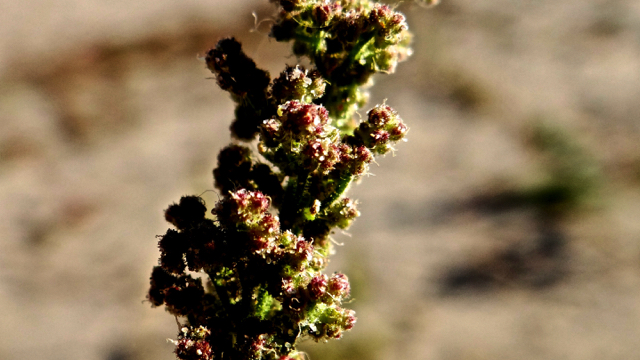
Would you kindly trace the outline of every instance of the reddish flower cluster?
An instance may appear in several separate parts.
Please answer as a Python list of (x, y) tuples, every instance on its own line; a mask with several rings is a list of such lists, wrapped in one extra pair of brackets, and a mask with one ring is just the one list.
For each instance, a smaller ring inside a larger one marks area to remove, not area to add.
[(385, 105), (379, 105), (370, 111), (368, 121), (362, 122), (353, 136), (340, 137), (340, 132), (330, 124), (327, 110), (323, 106), (312, 104), (304, 104), (296, 100), (287, 102), (279, 107), (276, 116), (263, 122), (261, 141), (261, 153), (288, 175), (294, 173), (301, 168), (307, 171), (318, 171), (326, 175), (336, 169), (343, 177), (347, 172), (352, 176), (359, 176), (367, 172), (367, 165), (374, 159), (372, 153), (385, 154), (391, 149), (393, 144), (403, 138), (408, 129), (394, 110)]
[(398, 114), (390, 107), (386, 105), (378, 105), (368, 112), (368, 121), (361, 123), (354, 133), (354, 137), (358, 142), (363, 144), (373, 152), (379, 154), (385, 154), (393, 149), (392, 144), (403, 139), (409, 129), (402, 121)]
[(355, 311), (341, 307), (344, 299), (350, 296), (349, 280), (343, 273), (323, 274), (331, 248), (330, 236), (334, 228), (347, 229), (360, 214), (354, 201), (344, 196), (350, 184), (367, 173), (374, 156), (387, 153), (407, 133), (407, 128), (394, 110), (383, 104), (369, 111), (366, 121), (357, 124), (355, 113), (368, 97), (362, 88), (375, 72), (393, 72), (396, 64), (409, 53), (407, 28), (403, 16), (387, 6), (368, 0), (270, 0), (280, 5), (280, 12), (270, 34), (280, 41), (293, 40), (293, 53), (310, 57), (312, 69), (290, 65), (274, 80), (242, 51), (241, 44), (232, 38), (224, 39), (206, 55), (207, 66), (215, 75), (219, 86), (230, 93), (236, 104), (235, 117), (231, 129), (233, 138), (249, 141), (260, 135), (258, 150), (262, 157), (256, 157), (249, 147), (233, 144), (221, 150), (213, 176), (221, 197), (207, 218), (207, 206), (199, 196), (185, 196), (165, 210), (165, 219), (173, 225), (159, 240), (160, 258), (151, 275), (148, 298), (153, 306), (164, 306), (184, 324), (175, 342), (177, 358), (185, 360), (227, 359), (232, 360), (300, 360), (295, 346), (300, 339), (309, 338), (319, 341), (339, 338), (356, 323)]
[(327, 109), (321, 106), (313, 104), (304, 104), (294, 100), (285, 103), (278, 108), (277, 115), (282, 126), (278, 129), (285, 133), (283, 137), (288, 135), (292, 137), (292, 141), (302, 141), (305, 136), (326, 136), (329, 129), (330, 122)]
[(185, 327), (182, 328), (177, 340), (174, 342), (176, 346), (175, 352), (178, 358), (186, 360), (207, 360), (214, 359), (211, 346), (205, 338), (210, 335), (210, 331), (201, 326), (195, 329), (193, 327), (189, 328)]
[[(189, 326), (184, 328), (176, 341), (176, 353), (180, 359), (213, 359), (215, 354), (238, 354), (236, 359), (261, 359), (268, 353), (287, 353), (297, 338), (309, 335), (318, 340), (338, 337), (356, 319), (348, 320), (353, 313), (340, 307), (341, 301), (349, 295), (348, 279), (342, 274), (334, 274), (330, 279), (320, 271), (326, 266), (326, 249), (319, 249), (304, 238), (289, 231), (282, 231), (277, 217), (269, 213), (270, 199), (261, 193), (242, 189), (230, 194), (216, 204), (212, 212), (216, 217), (215, 221), (205, 218), (203, 201), (197, 197), (184, 197), (165, 211), (166, 218), (178, 227), (178, 231), (169, 229), (160, 241), (161, 263), (153, 270), (148, 298), (156, 306), (163, 305), (174, 315), (188, 318)], [(187, 272), (187, 268), (191, 271), (202, 271), (209, 275), (211, 290), (206, 290), (201, 281)], [(246, 339), (241, 346), (230, 341), (229, 334), (236, 338)], [(293, 326), (299, 331), (292, 335), (288, 330)]]

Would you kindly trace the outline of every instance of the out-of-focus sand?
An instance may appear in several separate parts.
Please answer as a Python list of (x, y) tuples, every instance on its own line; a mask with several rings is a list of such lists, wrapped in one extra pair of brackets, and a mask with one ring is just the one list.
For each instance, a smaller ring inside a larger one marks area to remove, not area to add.
[[(351, 276), (359, 319), (357, 326), (340, 341), (306, 347), (312, 359), (634, 359), (640, 351), (640, 134), (640, 5), (632, 0), (499, 1), (444, 0), (440, 6), (428, 11), (409, 1), (400, 5), (415, 33), (414, 56), (393, 75), (378, 77), (371, 103), (384, 101), (398, 110), (410, 127), (409, 142), (400, 144), (394, 157), (380, 158), (371, 175), (350, 191), (359, 200), (362, 216), (346, 235), (336, 234), (336, 242), (343, 242), (329, 268)], [(171, 360), (172, 345), (164, 341), (177, 333), (174, 318), (144, 302), (149, 273), (157, 258), (156, 235), (166, 232), (161, 210), (184, 194), (199, 194), (212, 188), (211, 172), (217, 151), (229, 142), (228, 125), (233, 115), (232, 103), (197, 58), (223, 36), (234, 35), (244, 43), (247, 53), (274, 75), (286, 64), (297, 62), (286, 46), (267, 39), (267, 21), (254, 30), (253, 10), (260, 20), (270, 17), (268, 1), (56, 1), (32, 0), (0, 3), (0, 310), (0, 359)], [(218, 199), (213, 191), (202, 195), (210, 207)]]

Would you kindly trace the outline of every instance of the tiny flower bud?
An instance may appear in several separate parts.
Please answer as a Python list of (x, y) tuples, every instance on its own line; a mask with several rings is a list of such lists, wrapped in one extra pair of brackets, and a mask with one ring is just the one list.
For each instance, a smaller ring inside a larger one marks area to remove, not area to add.
[(349, 296), (350, 290), (350, 285), (347, 276), (343, 274), (339, 273), (334, 273), (329, 280), (328, 285), (328, 292), (332, 295), (338, 298), (345, 298)]
[(282, 285), (281, 289), (284, 295), (289, 297), (294, 295), (296, 291), (293, 281), (290, 277), (288, 277), (282, 279)]
[(402, 139), (407, 132), (408, 128), (404, 123), (400, 122), (390, 129), (392, 130), (389, 131), (390, 135), (390, 140), (393, 141), (398, 141)]
[(310, 296), (313, 300), (317, 300), (321, 298), (326, 292), (328, 283), (326, 275), (322, 274), (314, 277), (309, 284), (308, 288)]
[(354, 133), (353, 142), (363, 144), (373, 152), (379, 154), (384, 154), (392, 149), (392, 144), (404, 138), (404, 135), (407, 133), (408, 129), (396, 112), (388, 106), (384, 105), (378, 105), (368, 112), (368, 118), (366, 122), (362, 122), (358, 128)]
[(329, 122), (328, 112), (324, 107), (313, 104), (303, 104), (296, 100), (290, 101), (280, 106), (277, 113), (285, 129), (292, 132), (296, 135), (305, 134), (315, 134), (319, 135), (324, 133), (324, 128)]
[(352, 200), (348, 198), (343, 198), (334, 203), (327, 211), (327, 215), (330, 220), (332, 225), (344, 229), (348, 228), (350, 226), (354, 219), (360, 216), (360, 212), (357, 210), (356, 203)]
[(342, 324), (344, 329), (348, 330), (352, 329), (355, 324), (357, 320), (354, 310), (346, 309), (343, 312)]
[(326, 85), (319, 72), (315, 71), (308, 72), (300, 65), (295, 67), (289, 67), (274, 81), (271, 92), (274, 97), (281, 103), (291, 100), (297, 100), (306, 103), (310, 103), (314, 100), (321, 97), (324, 93)]
[(331, 21), (335, 14), (341, 10), (339, 3), (326, 3), (320, 4), (315, 6), (312, 11), (312, 15), (317, 26), (322, 27), (327, 25)]
[(314, 170), (319, 167), (321, 172), (325, 174), (329, 173), (334, 168), (334, 164), (339, 160), (340, 155), (339, 148), (328, 139), (311, 139), (307, 144), (301, 153), (306, 157), (303, 161), (307, 169)]
[(368, 113), (368, 122), (376, 128), (381, 128), (385, 126), (390, 122), (394, 121), (398, 114), (390, 107), (386, 105), (379, 105), (371, 109)]
[(298, 240), (295, 246), (295, 253), (300, 261), (304, 261), (308, 262), (312, 260), (313, 254), (313, 245), (310, 243), (304, 240)]

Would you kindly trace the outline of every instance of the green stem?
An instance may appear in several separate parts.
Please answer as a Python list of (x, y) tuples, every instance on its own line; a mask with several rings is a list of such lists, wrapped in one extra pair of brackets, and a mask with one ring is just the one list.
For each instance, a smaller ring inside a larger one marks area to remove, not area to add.
[[(366, 45), (374, 39), (375, 32), (369, 32), (361, 37), (356, 43), (349, 53), (347, 57), (343, 62), (333, 73), (338, 74), (339, 77), (337, 83), (338, 84), (346, 85), (352, 83), (351, 73), (348, 71), (364, 49), (365, 49)], [(335, 77), (331, 77), (330, 81), (335, 79)]]
[[(232, 313), (231, 309), (232, 305), (230, 301), (230, 299), (225, 287), (221, 285), (217, 284), (217, 282), (213, 281), (214, 286), (217, 294), (225, 310), (229, 315)], [(210, 274), (210, 278), (212, 278)]]
[(296, 206), (296, 212), (298, 213), (302, 211), (305, 203), (304, 194), (310, 174), (310, 172), (303, 170), (298, 177), (298, 181), (294, 199), (297, 199)]
[(323, 211), (330, 207), (337, 199), (339, 199), (346, 190), (353, 179), (353, 175), (347, 175), (339, 178), (338, 183), (334, 191), (328, 195), (328, 196), (323, 202), (321, 208)]
[(360, 38), (354, 47), (349, 54), (348, 58), (349, 62), (348, 65), (350, 66), (354, 61), (360, 54), (367, 44), (372, 41), (375, 35), (375, 32), (369, 32), (369, 33)]
[(288, 182), (284, 200), (280, 212), (280, 216), (282, 223), (286, 228), (298, 233), (296, 226), (297, 220), (302, 211), (307, 199), (304, 198), (304, 193), (310, 175), (310, 171), (302, 170), (298, 176), (290, 178)]

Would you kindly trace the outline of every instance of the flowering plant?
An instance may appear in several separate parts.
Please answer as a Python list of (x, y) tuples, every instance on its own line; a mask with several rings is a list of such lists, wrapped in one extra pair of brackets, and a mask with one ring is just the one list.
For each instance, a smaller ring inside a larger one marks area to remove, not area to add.
[(365, 103), (373, 73), (393, 73), (397, 63), (408, 57), (410, 36), (403, 15), (382, 4), (367, 0), (270, 0), (278, 5), (279, 11), (269, 35), (279, 41), (292, 41), (294, 55), (310, 59), (313, 69), (290, 65), (274, 80), (242, 51), (241, 44), (232, 38), (222, 39), (206, 56), (207, 67), (215, 74), (219, 86), (230, 93), (237, 105), (230, 133), (238, 141), (258, 141), (258, 154), (235, 142), (221, 150), (213, 176), (222, 198), (211, 211), (213, 218), (206, 218), (207, 207), (199, 196), (185, 196), (165, 210), (165, 217), (174, 227), (159, 239), (160, 261), (152, 272), (148, 297), (153, 306), (163, 306), (181, 322), (175, 352), (178, 358), (186, 360), (231, 359), (299, 359), (296, 347), (300, 339), (309, 338), (319, 341), (339, 338), (357, 322), (354, 311), (341, 306), (351, 291), (347, 276), (340, 273), (324, 274), (331, 248), (330, 234), (334, 228), (346, 229), (359, 214), (355, 202), (344, 195), (349, 185), (363, 176), (376, 155), (387, 154), (408, 130), (396, 112), (387, 105), (378, 105), (369, 111), (365, 120), (358, 123), (356, 113)]

